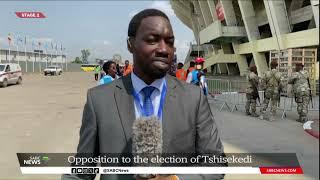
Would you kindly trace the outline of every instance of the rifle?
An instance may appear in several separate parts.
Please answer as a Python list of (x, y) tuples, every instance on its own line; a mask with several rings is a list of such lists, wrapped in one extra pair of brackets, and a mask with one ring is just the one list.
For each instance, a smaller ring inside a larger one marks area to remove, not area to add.
[[(278, 83), (278, 100), (277, 98), (278, 102), (278, 107), (280, 107), (281, 93), (282, 91), (283, 93), (283, 90), (284, 86), (282, 80), (281, 82), (281, 78)], [(286, 93), (286, 97), (288, 97), (288, 93)]]
[(308, 81), (309, 90), (309, 94), (312, 108), (314, 108), (313, 105), (313, 103), (312, 94), (310, 82), (308, 77), (307, 81)]
[(277, 106), (280, 107), (281, 93), (281, 89), (282, 88), (278, 87), (278, 91), (277, 104), (278, 102)]
[(254, 87), (255, 90), (254, 91), (256, 96), (255, 96), (258, 100), (259, 104), (261, 105), (260, 99), (259, 92), (257, 88), (258, 87)]
[(277, 74), (273, 73), (271, 75), (273, 76), (267, 81), (269, 82), (271, 78), (273, 78), (277, 80), (278, 84), (278, 95), (277, 99), (278, 103), (278, 108), (280, 105), (281, 91), (282, 87), (281, 89), (282, 84), (280, 83), (282, 83), (281, 80), (278, 81), (275, 75)]
[(251, 82), (253, 89), (253, 97), (257, 99), (258, 99), (259, 104), (261, 105), (259, 93), (257, 86), (255, 86), (255, 85), (252, 81), (252, 80), (249, 81)]

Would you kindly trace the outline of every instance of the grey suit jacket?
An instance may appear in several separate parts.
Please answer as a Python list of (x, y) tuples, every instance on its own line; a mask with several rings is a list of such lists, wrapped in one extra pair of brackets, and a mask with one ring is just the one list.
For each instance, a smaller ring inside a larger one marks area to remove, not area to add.
[[(88, 90), (87, 97), (87, 101), (84, 107), (82, 123), (80, 131), (80, 139), (77, 151), (79, 153), (92, 153), (96, 154), (103, 153), (131, 153), (132, 126), (135, 119), (134, 100), (132, 94), (133, 88), (130, 74), (117, 80), (107, 85), (101, 85)], [(204, 95), (199, 87), (182, 82), (171, 76), (167, 75), (165, 78), (167, 82), (167, 92), (163, 112), (163, 118), (162, 122), (163, 128), (163, 153), (200, 153), (223, 152), (223, 147), (218, 133), (218, 129), (210, 109), (207, 98)], [(101, 179), (108, 180), (132, 179), (132, 175), (101, 175)], [(222, 175), (204, 175), (200, 176), (185, 176), (191, 179), (219, 179), (223, 177)], [(62, 179), (79, 179), (75, 176), (65, 175)], [(82, 179), (94, 179), (94, 176), (78, 176)], [(188, 179), (181, 176), (180, 179)]]

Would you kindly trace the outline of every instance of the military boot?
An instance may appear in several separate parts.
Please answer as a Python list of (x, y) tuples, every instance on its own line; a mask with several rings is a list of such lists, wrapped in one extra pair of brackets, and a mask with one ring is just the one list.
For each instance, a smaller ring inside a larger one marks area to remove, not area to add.
[(259, 117), (259, 115), (254, 112), (252, 112), (251, 115), (253, 117)]
[(269, 116), (269, 121), (275, 121), (275, 113), (271, 113), (270, 118)]
[(259, 117), (260, 120), (263, 120), (264, 118), (265, 117), (261, 114)]
[(304, 123), (308, 121), (308, 118), (306, 117), (302, 117), (298, 119), (302, 120), (299, 122)]
[(300, 117), (295, 121), (302, 123), (304, 123), (303, 117), (302, 116), (298, 116)]
[(246, 115), (250, 116), (252, 114), (248, 111), (246, 111)]
[(269, 119), (269, 121), (275, 121), (275, 116), (273, 115), (271, 115)]
[(260, 120), (264, 120), (265, 116), (265, 111), (261, 111), (263, 110), (259, 111), (261, 112), (261, 115), (259, 117)]
[(296, 118), (296, 121), (302, 123), (302, 121), (299, 117), (297, 120)]

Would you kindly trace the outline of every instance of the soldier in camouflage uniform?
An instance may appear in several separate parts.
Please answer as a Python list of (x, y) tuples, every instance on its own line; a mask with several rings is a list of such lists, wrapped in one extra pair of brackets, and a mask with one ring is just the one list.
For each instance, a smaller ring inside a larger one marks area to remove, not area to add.
[(276, 60), (273, 60), (270, 65), (272, 69), (264, 73), (261, 83), (262, 89), (265, 93), (265, 95), (261, 111), (261, 114), (260, 119), (264, 119), (266, 114), (266, 111), (268, 107), (270, 101), (271, 99), (271, 115), (269, 119), (270, 121), (274, 121), (276, 112), (277, 106), (278, 101), (279, 103), (280, 97), (280, 91), (282, 87), (281, 82), (281, 73), (277, 71), (277, 68), (278, 64)]
[(295, 97), (295, 100), (297, 104), (297, 109), (299, 116), (298, 122), (306, 122), (307, 120), (308, 107), (310, 95), (309, 76), (307, 71), (305, 70), (303, 70), (303, 65), (302, 63), (298, 63), (297, 65), (296, 63), (296, 72), (292, 74), (288, 81), (288, 84), (293, 84), (293, 89)]
[[(247, 75), (247, 82), (246, 95), (246, 99), (247, 99), (245, 107), (246, 111), (246, 114), (249, 115), (256, 117), (258, 117), (258, 115), (256, 113), (256, 101), (258, 97), (258, 89), (259, 79), (257, 75), (257, 70), (256, 66), (251, 66), (250, 69), (250, 73), (251, 74)], [(251, 114), (250, 111), (250, 107), (251, 109)]]

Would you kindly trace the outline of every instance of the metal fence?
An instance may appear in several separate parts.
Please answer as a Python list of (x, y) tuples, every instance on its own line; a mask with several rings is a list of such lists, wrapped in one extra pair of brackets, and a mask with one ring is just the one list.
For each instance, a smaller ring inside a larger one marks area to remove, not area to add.
[[(219, 107), (219, 111), (221, 111), (225, 108), (231, 112), (236, 111), (245, 106), (247, 100), (246, 97), (246, 93), (247, 81), (241, 80), (214, 79), (210, 78), (207, 81), (209, 92), (209, 94), (213, 97), (215, 102), (218, 102)], [(281, 92), (280, 99), (278, 103), (277, 102), (278, 106), (277, 110), (282, 113), (281, 114), (282, 119), (286, 117), (288, 111), (295, 111), (297, 107), (294, 97), (291, 96), (292, 93), (287, 92), (286, 88), (283, 89), (285, 90)], [(316, 88), (311, 91), (315, 91), (316, 96), (312, 96), (313, 100), (309, 102), (309, 111), (319, 111), (319, 83), (316, 84)], [(259, 91), (260, 102), (256, 103), (258, 108), (262, 106), (265, 97), (264, 95), (264, 91), (260, 90)]]
[[(43, 71), (47, 66), (56, 65), (60, 66), (63, 70), (63, 71), (72, 72), (81, 72), (81, 64), (69, 63), (54, 63), (38, 62), (26, 61), (10, 61), (10, 63), (16, 63), (20, 65), (21, 67), (22, 72), (26, 73), (43, 72)], [(0, 63), (9, 63), (9, 61), (5, 61), (3, 59)]]

